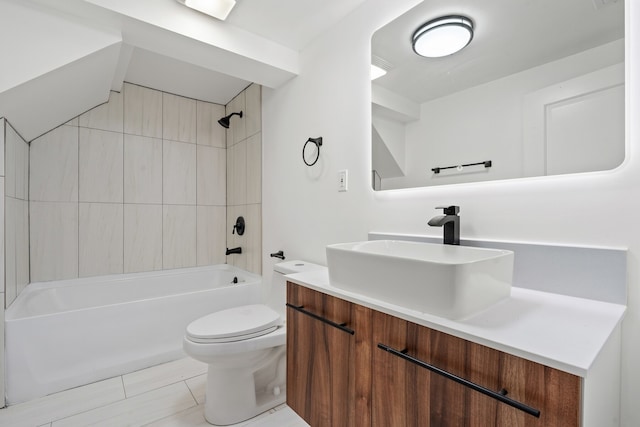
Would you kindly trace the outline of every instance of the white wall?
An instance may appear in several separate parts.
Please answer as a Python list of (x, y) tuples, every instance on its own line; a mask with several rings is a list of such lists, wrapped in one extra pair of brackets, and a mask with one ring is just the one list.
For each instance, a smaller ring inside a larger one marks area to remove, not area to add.
[[(640, 265), (638, 261), (640, 234), (636, 226), (640, 200), (638, 196), (640, 181), (640, 122), (630, 120), (640, 114), (640, 49), (640, 4), (631, 0), (626, 1), (627, 13), (627, 159), (621, 167), (610, 172), (457, 185), (374, 193), (370, 184), (371, 142), (369, 60), (370, 37), (376, 29), (417, 4), (416, 0), (395, 1), (369, 0), (337, 26), (302, 52), (301, 74), (280, 89), (263, 91), (264, 197), (263, 207), (264, 231), (263, 271), (269, 271), (275, 261), (267, 256), (270, 251), (283, 249), (288, 259), (301, 258), (324, 264), (326, 260), (324, 247), (331, 243), (366, 239), (368, 231), (374, 230), (439, 236), (441, 229), (428, 229), (427, 220), (437, 213), (433, 207), (448, 203), (461, 205), (462, 236), (472, 238), (623, 247), (628, 247), (629, 308), (623, 327), (623, 363), (622, 418), (624, 426), (640, 425), (640, 415), (634, 410), (635, 402), (640, 393), (640, 370), (636, 362), (640, 357), (640, 337), (636, 332), (640, 327)], [(301, 157), (302, 144), (310, 136), (324, 136), (320, 160), (316, 166), (309, 168), (303, 164)], [(337, 192), (337, 171), (341, 169), (349, 169), (349, 192)]]

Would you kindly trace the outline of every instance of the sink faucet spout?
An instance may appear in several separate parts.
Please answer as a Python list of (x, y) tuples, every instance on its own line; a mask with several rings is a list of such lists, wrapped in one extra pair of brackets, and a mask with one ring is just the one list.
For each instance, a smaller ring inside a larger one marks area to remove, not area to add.
[(444, 231), (444, 235), (443, 244), (459, 245), (460, 241), (459, 237), (460, 233), (460, 227), (459, 206), (449, 206), (447, 207), (438, 207), (435, 209), (443, 209), (445, 215), (441, 215), (431, 218), (428, 222), (429, 226), (443, 227)]

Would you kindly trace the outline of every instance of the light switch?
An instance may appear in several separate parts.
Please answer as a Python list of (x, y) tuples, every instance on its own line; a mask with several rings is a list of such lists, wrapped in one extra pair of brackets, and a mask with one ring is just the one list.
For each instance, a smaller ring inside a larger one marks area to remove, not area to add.
[(338, 172), (338, 191), (341, 192), (346, 192), (348, 189), (348, 171), (346, 170), (342, 170)]

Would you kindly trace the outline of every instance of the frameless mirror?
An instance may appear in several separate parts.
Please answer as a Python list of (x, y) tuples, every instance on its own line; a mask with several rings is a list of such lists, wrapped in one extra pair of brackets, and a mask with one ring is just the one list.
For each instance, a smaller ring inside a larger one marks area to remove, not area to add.
[[(617, 167), (624, 159), (624, 0), (448, 0), (426, 0), (375, 32), (372, 38), (372, 64), (386, 70), (386, 74), (372, 81), (372, 186), (380, 190), (607, 170)], [(414, 54), (411, 37), (421, 25), (439, 16), (461, 15), (472, 19), (474, 30), (473, 39), (462, 51), (439, 58), (426, 58)]]

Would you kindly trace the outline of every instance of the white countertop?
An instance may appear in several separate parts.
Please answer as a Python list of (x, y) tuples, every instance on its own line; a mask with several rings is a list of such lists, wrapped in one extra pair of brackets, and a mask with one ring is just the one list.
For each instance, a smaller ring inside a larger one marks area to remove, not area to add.
[(512, 287), (511, 297), (483, 311), (461, 320), (452, 320), (404, 308), (355, 293), (341, 290), (330, 285), (327, 268), (285, 276), (291, 281), (312, 289), (355, 303), (458, 337), (583, 377), (587, 376), (588, 371), (598, 354), (622, 319), (626, 309), (624, 305)]

